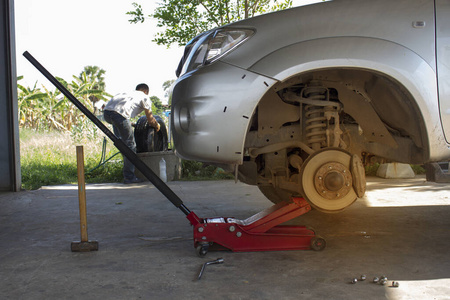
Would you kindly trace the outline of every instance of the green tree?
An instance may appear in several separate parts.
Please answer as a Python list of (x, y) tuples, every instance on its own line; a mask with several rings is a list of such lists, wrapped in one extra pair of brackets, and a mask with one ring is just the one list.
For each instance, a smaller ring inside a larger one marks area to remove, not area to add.
[[(36, 126), (40, 116), (40, 111), (37, 109), (35, 109), (35, 102), (39, 102), (43, 98), (47, 97), (47, 94), (42, 92), (37, 86), (37, 81), (32, 88), (24, 86), (18, 82), (23, 79), (23, 75), (17, 78), (18, 96), (19, 125), (22, 127), (30, 127), (32, 128)], [(39, 117), (36, 118), (37, 114)]]
[(78, 77), (78, 78), (83, 80), (83, 77), (86, 77), (88, 82), (89, 81), (92, 85), (93, 89), (104, 91), (106, 86), (105, 81), (104, 74), (105, 76), (106, 71), (102, 69), (97, 66), (85, 66), (83, 70)]
[[(168, 47), (173, 43), (183, 46), (191, 39), (195, 36), (204, 31), (243, 19), (272, 11), (280, 10), (288, 8), (292, 6), (292, 0), (161, 0), (153, 15), (148, 16), (157, 19), (157, 27), (165, 29), (161, 32), (157, 33), (153, 41), (160, 45), (165, 45)], [(140, 4), (133, 2), (134, 10), (126, 13), (131, 16), (130, 23), (140, 23), (144, 22), (146, 17)]]
[[(79, 77), (73, 75), (73, 80), (68, 86), (69, 90), (75, 95), (82, 98), (83, 100), (87, 101), (88, 99), (95, 103), (97, 101), (101, 99), (105, 100), (109, 97), (111, 97), (111, 95), (105, 92), (101, 87), (96, 79), (87, 75), (85, 72), (82, 72)], [(85, 103), (88, 107), (92, 104)]]
[[(18, 96), (19, 120), (21, 128), (27, 128), (48, 130), (52, 129), (72, 131), (74, 127), (85, 129), (90, 125), (85, 116), (67, 99), (63, 96), (59, 90), (50, 91), (42, 84), (42, 90), (37, 87), (37, 81), (32, 88), (23, 86), (19, 83), (23, 76), (17, 77)], [(71, 84), (61, 78), (57, 77), (55, 78), (65, 87), (81, 102), (89, 109), (93, 111), (95, 102), (100, 99), (105, 99), (112, 96), (104, 91), (104, 85), (103, 70), (94, 66), (87, 66), (78, 77), (74, 75)]]
[(152, 113), (155, 115), (160, 115), (163, 113), (164, 109), (163, 105), (160, 99), (156, 96), (151, 96), (150, 99), (152, 102)]

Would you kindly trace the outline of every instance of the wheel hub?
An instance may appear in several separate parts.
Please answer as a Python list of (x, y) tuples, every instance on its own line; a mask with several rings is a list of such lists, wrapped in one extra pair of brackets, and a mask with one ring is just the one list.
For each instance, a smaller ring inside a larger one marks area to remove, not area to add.
[(344, 197), (351, 191), (352, 187), (352, 178), (350, 170), (345, 166), (338, 162), (329, 162), (322, 165), (316, 172), (314, 178), (314, 183), (316, 191), (323, 197), (330, 200), (342, 199)]
[(328, 190), (333, 191), (337, 191), (342, 188), (345, 179), (344, 178), (341, 173), (335, 172), (330, 172), (325, 176), (324, 181), (324, 185)]

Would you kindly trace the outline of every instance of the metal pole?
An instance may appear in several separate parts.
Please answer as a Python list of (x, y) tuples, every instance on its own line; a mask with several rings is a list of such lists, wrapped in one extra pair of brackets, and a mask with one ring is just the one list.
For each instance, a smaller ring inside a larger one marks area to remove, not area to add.
[(190, 210), (185, 206), (180, 198), (156, 175), (122, 140), (118, 138), (94, 115), (80, 102), (52, 75), (47, 71), (27, 50), (22, 55), (28, 60), (63, 94), (85, 115), (101, 130), (112, 140), (114, 144), (124, 156), (128, 158), (143, 175), (175, 206), (181, 210), (186, 215), (190, 215)]

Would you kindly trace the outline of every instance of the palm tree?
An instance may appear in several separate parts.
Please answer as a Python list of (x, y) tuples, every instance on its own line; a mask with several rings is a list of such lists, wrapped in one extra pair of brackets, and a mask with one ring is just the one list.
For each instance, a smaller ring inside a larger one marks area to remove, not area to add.
[[(83, 70), (78, 77), (73, 76), (74, 80), (71, 85), (74, 93), (82, 97), (85, 105), (89, 107), (94, 108), (94, 115), (97, 110), (95, 103), (101, 100), (106, 100), (113, 96), (105, 92), (105, 86), (104, 76), (106, 72), (102, 69), (97, 66), (85, 66)], [(89, 99), (90, 103), (86, 100)]]
[[(41, 128), (63, 130), (71, 130), (73, 126), (77, 126), (85, 121), (84, 115), (79, 111), (63, 96), (59, 90), (51, 91), (42, 85), (42, 90), (37, 87), (37, 81), (32, 88), (24, 86), (18, 83), (24, 76), (17, 77), (19, 118), (20, 126), (37, 129)], [(66, 88), (89, 109), (95, 113), (94, 104), (100, 100), (106, 100), (112, 96), (104, 91), (105, 87), (104, 78), (105, 71), (95, 66), (86, 66), (78, 77), (74, 75), (71, 84), (61, 78), (57, 77), (55, 78)]]
[(93, 84), (91, 88), (98, 90), (105, 91), (106, 83), (105, 85), (104, 76), (106, 72), (106, 71), (102, 69), (97, 66), (85, 66), (83, 70), (80, 74), (78, 78), (83, 80), (83, 77), (86, 76), (89, 82)]

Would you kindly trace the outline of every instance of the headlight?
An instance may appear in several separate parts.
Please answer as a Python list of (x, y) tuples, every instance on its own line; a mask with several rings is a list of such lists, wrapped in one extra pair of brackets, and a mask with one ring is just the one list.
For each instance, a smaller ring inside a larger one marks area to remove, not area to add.
[(253, 35), (255, 31), (248, 29), (241, 29), (221, 28), (223, 29), (218, 29), (202, 36), (193, 47), (183, 67), (181, 74), (194, 70), (204, 65), (209, 64), (217, 60), (233, 50)]
[(217, 30), (214, 35), (209, 42), (208, 49), (205, 59), (205, 64), (210, 63), (218, 59), (235, 48), (242, 43), (252, 35), (253, 35), (254, 31), (246, 29), (223, 29), (221, 30)]

